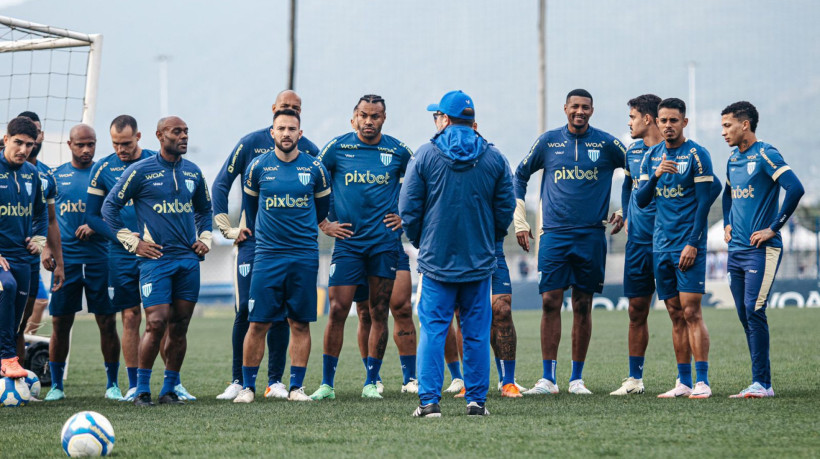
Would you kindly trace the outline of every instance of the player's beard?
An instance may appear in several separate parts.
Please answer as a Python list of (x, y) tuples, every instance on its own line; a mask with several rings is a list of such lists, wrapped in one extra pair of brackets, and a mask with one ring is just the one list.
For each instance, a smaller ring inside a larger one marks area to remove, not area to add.
[(290, 148), (286, 149), (280, 142), (275, 139), (274, 138), (274, 142), (277, 150), (284, 154), (289, 154), (294, 151), (293, 150), (297, 148), (297, 142), (292, 142)]

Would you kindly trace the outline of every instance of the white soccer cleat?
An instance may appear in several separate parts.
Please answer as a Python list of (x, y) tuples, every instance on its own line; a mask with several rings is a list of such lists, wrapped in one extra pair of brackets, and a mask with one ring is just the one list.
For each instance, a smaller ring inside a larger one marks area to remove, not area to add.
[(774, 387), (771, 387), (766, 390), (767, 394), (767, 397), (774, 397), (775, 395), (773, 388)]
[(288, 395), (287, 399), (290, 401), (305, 402), (310, 402), (314, 400), (309, 397), (311, 396), (306, 395), (304, 391), (304, 387), (299, 387), (301, 388), (291, 390)]
[(730, 395), (729, 398), (760, 398), (769, 397), (769, 393), (767, 389), (763, 387), (760, 383), (754, 382), (753, 384), (739, 392), (738, 394)]
[[(515, 381), (514, 383), (518, 390), (523, 393), (524, 392), (528, 390)], [(501, 381), (499, 381), (497, 385), (497, 390), (500, 391), (502, 390), (503, 385)]]
[(692, 392), (689, 396), (690, 399), (703, 399), (710, 398), (712, 394), (711, 389), (706, 383), (701, 381), (696, 384)]
[(249, 388), (243, 388), (233, 400), (233, 403), (251, 403), (255, 400), (255, 395), (253, 391)]
[(571, 381), (570, 380), (568, 392), (572, 394), (585, 395), (590, 395), (593, 393), (587, 389), (582, 379), (579, 379)]
[(629, 378), (624, 379), (620, 388), (610, 393), (610, 395), (619, 396), (638, 394), (643, 394), (645, 390), (642, 379), (636, 379), (632, 377), (627, 377)]
[(216, 397), (217, 399), (222, 400), (233, 400), (239, 393), (242, 389), (242, 385), (238, 384), (238, 380), (234, 380), (221, 394)]
[(136, 387), (133, 387), (128, 389), (128, 390), (121, 401), (128, 402), (133, 402), (136, 398), (137, 394), (136, 391)]
[(272, 384), (266, 388), (264, 395), (265, 399), (266, 398), (289, 399), (289, 394), (288, 390), (282, 382), (278, 382), (273, 384)]
[(382, 382), (383, 381), (377, 381), (375, 385), (376, 385), (377, 391), (379, 394), (383, 394), (384, 392), (384, 386)]
[(459, 393), (465, 386), (464, 387), (464, 382), (463, 380), (459, 378), (454, 378), (456, 379), (453, 379), (450, 385), (444, 392), (449, 393)]
[(418, 381), (415, 379), (410, 379), (407, 384), (402, 385), (401, 389), (401, 393), (410, 393), (417, 394), (419, 389)]
[(676, 384), (674, 388), (664, 393), (658, 395), (657, 398), (668, 398), (687, 397), (692, 394), (692, 389), (688, 386), (681, 383), (679, 379), (676, 379)]
[(559, 389), (556, 384), (544, 378), (540, 378), (532, 388), (523, 392), (523, 395), (544, 395), (555, 394), (559, 393)]

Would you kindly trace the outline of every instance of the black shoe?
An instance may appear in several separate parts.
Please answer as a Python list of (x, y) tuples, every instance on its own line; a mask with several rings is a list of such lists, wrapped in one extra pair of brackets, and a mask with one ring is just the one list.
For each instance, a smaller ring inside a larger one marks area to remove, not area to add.
[(159, 397), (158, 403), (161, 404), (184, 405), (185, 403), (179, 399), (180, 398), (173, 391)]
[(154, 406), (154, 403), (152, 401), (150, 392), (144, 392), (146, 393), (141, 393), (137, 395), (134, 401), (134, 406)]
[(476, 402), (470, 402), (467, 406), (467, 416), (487, 416), (491, 413), (486, 409), (484, 405), (480, 405)]
[(427, 417), (436, 418), (441, 417), (441, 412), (440, 405), (436, 403), (431, 403), (426, 405), (419, 405), (413, 413), (412, 416), (415, 417)]

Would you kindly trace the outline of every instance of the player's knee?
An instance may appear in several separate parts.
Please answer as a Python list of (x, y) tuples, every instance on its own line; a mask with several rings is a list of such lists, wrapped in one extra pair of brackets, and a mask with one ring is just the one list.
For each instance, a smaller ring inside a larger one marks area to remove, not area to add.
[(309, 323), (303, 322), (292, 321), (290, 324), (290, 328), (292, 333), (298, 335), (302, 335), (309, 334)]
[(141, 324), (142, 314), (139, 306), (134, 308), (130, 308), (122, 310), (122, 316), (123, 328), (126, 330), (138, 330)]
[(559, 313), (563, 305), (563, 295), (545, 293), (542, 296), (542, 308), (544, 313)]
[(116, 333), (116, 322), (114, 313), (109, 315), (98, 315), (95, 317), (99, 329), (101, 333), (105, 333), (109, 334), (112, 333)]
[(385, 305), (381, 307), (371, 307), (371, 321), (375, 323), (386, 323), (388, 319), (389, 313), (389, 308)]
[(493, 303), (492, 314), (492, 320), (495, 325), (512, 324), (511, 303), (509, 297), (502, 297)]
[(409, 300), (402, 303), (397, 307), (392, 310), (394, 320), (399, 321), (407, 321), (412, 320), (412, 305)]
[[(328, 317), (330, 322), (337, 322), (344, 323), (348, 314), (348, 310), (338, 302), (331, 302), (330, 309)], [(369, 314), (368, 317), (369, 320)]]
[(146, 317), (145, 332), (148, 333), (155, 333), (164, 334), (167, 326), (167, 321), (165, 317)]
[(699, 305), (690, 305), (683, 308), (683, 318), (685, 322), (689, 324), (699, 322), (702, 318), (701, 309)]
[(644, 306), (643, 304), (635, 304), (631, 302), (628, 309), (628, 313), (629, 319), (631, 324), (636, 325), (642, 325), (646, 324), (648, 316), (649, 308)]

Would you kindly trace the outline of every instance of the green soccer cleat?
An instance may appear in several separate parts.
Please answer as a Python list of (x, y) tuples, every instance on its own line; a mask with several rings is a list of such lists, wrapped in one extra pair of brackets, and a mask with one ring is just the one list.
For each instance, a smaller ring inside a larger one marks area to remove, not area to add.
[(333, 387), (326, 384), (322, 384), (310, 397), (312, 399), (316, 401), (325, 399), (329, 399), (331, 400), (335, 399), (335, 391)]
[(49, 392), (44, 399), (44, 401), (48, 402), (49, 401), (54, 401), (61, 400), (66, 398), (63, 390), (56, 388), (52, 388)]
[(363, 387), (362, 394), (362, 398), (375, 399), (384, 399), (379, 393), (376, 384), (368, 384)]
[(123, 396), (118, 386), (112, 386), (106, 390), (105, 394), (105, 398), (110, 400), (123, 401)]

